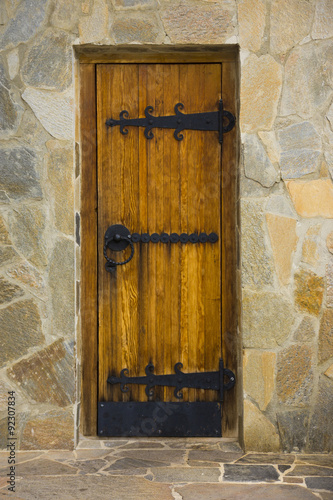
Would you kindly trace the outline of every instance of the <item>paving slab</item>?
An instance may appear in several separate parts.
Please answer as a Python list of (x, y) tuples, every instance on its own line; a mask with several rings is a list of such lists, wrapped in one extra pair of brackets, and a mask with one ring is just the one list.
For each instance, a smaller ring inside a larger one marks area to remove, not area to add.
[(83, 460), (71, 461), (67, 463), (73, 467), (74, 467), (80, 471), (80, 473), (88, 474), (95, 473), (99, 472), (102, 468), (108, 465), (108, 461), (101, 459), (94, 459), (92, 460)]
[(325, 490), (333, 492), (333, 478), (331, 477), (308, 477), (304, 479), (307, 486), (307, 487), (316, 491), (319, 490)]
[(271, 465), (247, 465), (229, 464), (225, 464), (224, 467), (223, 481), (247, 482), (251, 481), (256, 482), (266, 482), (277, 481), (279, 478), (279, 474), (277, 470)]
[[(30, 476), (34, 476), (63, 475), (72, 475), (77, 474), (78, 470), (77, 468), (69, 466), (69, 465), (55, 461), (41, 458), (37, 458), (30, 461), (24, 462), (17, 464), (16, 469), (16, 475), (24, 477)], [(1, 469), (0, 474), (2, 475), (8, 471)]]
[(330, 467), (333, 467), (333, 454), (312, 454), (304, 455), (300, 454), (296, 456), (296, 463), (305, 463)]
[(259, 453), (249, 453), (240, 458), (236, 463), (259, 464), (275, 464), (290, 465), (294, 463), (295, 459), (295, 455), (291, 454)]
[(215, 462), (224, 463), (233, 462), (241, 457), (242, 455), (241, 453), (237, 453), (225, 452), (221, 450), (190, 450), (188, 454), (188, 460), (212, 461)]
[(316, 466), (314, 465), (296, 465), (293, 470), (287, 472), (286, 475), (289, 476), (333, 476), (333, 468)]
[(163, 443), (152, 441), (153, 442), (145, 441), (140, 441), (136, 442), (131, 442), (126, 444), (119, 447), (119, 449), (148, 449), (165, 448), (165, 446)]
[(181, 450), (170, 450), (165, 449), (161, 450), (117, 450), (113, 455), (113, 457), (122, 458), (131, 458), (141, 460), (145, 460), (163, 462), (169, 464), (180, 464), (184, 463), (185, 457), (185, 451)]
[(179, 487), (175, 487), (175, 491), (181, 495), (182, 500), (314, 500), (319, 498), (304, 487), (291, 485), (239, 485), (222, 483), (217, 485), (209, 484), (204, 484), (188, 485)]
[(198, 483), (206, 482), (211, 483), (218, 482), (221, 475), (221, 470), (218, 468), (211, 468), (177, 467), (167, 467), (163, 468), (152, 468), (151, 471), (154, 477), (154, 481), (158, 482), (167, 483), (172, 483), (176, 484), (186, 482), (200, 482)]

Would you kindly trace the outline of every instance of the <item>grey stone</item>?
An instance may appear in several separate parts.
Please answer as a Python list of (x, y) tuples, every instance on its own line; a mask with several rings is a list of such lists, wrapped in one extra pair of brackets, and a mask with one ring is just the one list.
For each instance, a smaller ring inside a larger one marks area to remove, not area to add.
[(0, 188), (5, 191), (10, 198), (15, 199), (28, 198), (41, 199), (42, 193), (39, 180), (39, 175), (36, 170), (37, 158), (35, 151), (29, 148), (21, 147), (20, 148), (6, 149), (0, 149)]
[(20, 120), (23, 112), (23, 108), (19, 104), (14, 101), (13, 97), (12, 86), (6, 76), (4, 67), (1, 58), (0, 61), (0, 79), (1, 83), (0, 88), (0, 138), (6, 138), (8, 134), (15, 133), (19, 125)]
[(282, 295), (271, 292), (256, 293), (249, 290), (243, 289), (243, 343), (244, 347), (261, 348), (273, 348), (282, 345), (287, 338), (289, 336), (294, 318), (294, 313), (292, 305), (284, 299)]
[(242, 452), (236, 453), (229, 452), (225, 452), (221, 450), (190, 450), (188, 456), (189, 460), (212, 461), (222, 463), (232, 462), (240, 458), (243, 454)]
[(289, 469), (290, 469), (291, 466), (289, 465), (278, 465), (278, 470), (283, 473), (285, 472)]
[[(148, 468), (153, 467), (166, 467), (166, 461), (151, 460), (148, 458), (144, 459), (136, 458), (123, 458), (113, 462), (110, 466), (105, 469), (105, 472), (116, 474), (119, 472), (122, 473), (125, 471), (139, 470), (145, 474)], [(106, 459), (109, 460), (114, 457), (107, 456)]]
[(83, 460), (71, 461), (67, 463), (73, 467), (77, 468), (82, 472), (86, 474), (95, 473), (107, 465), (106, 461), (102, 459), (97, 459), (93, 460)]
[(117, 450), (117, 453), (114, 454), (114, 458), (129, 458), (133, 459), (142, 460), (165, 462), (177, 464), (184, 464), (185, 452), (182, 450), (164, 450)]
[(314, 412), (310, 422), (307, 451), (320, 452), (324, 450), (329, 452), (333, 452), (333, 421), (332, 417), (333, 411), (333, 398), (332, 381), (323, 376), (319, 378), (318, 392), (314, 407), (316, 411)]
[(306, 445), (307, 439), (307, 434), (309, 419), (309, 411), (304, 409), (303, 410), (287, 411), (277, 413), (277, 419), (282, 448), (283, 450), (288, 452), (297, 451), (303, 451)]
[(305, 44), (297, 47), (292, 51), (287, 60), (285, 67), (285, 83), (283, 89), (281, 104), (281, 116), (296, 114), (304, 118), (310, 117), (317, 113), (319, 108), (327, 105), (331, 99), (333, 92), (333, 47), (330, 41), (319, 41)]
[(0, 329), (1, 333), (0, 346), (0, 363), (2, 366), (5, 362), (13, 360), (26, 354), (30, 347), (34, 347), (40, 345), (44, 342), (44, 337), (42, 333), (41, 322), (36, 304), (31, 300), (25, 300), (10, 305), (5, 309), (0, 310)]
[(17, 465), (17, 474), (25, 477), (32, 476), (44, 476), (76, 474), (78, 469), (69, 465), (60, 463), (56, 461), (42, 458), (37, 458)]
[(15, 246), (25, 257), (31, 263), (38, 268), (45, 266), (47, 262), (46, 251), (46, 242), (42, 240), (45, 228), (45, 214), (38, 206), (32, 205), (22, 205), (11, 213), (9, 219), (9, 226), (11, 237)]
[(4, 265), (12, 262), (18, 255), (14, 248), (10, 246), (5, 247), (1, 247), (0, 245), (0, 265)]
[(299, 178), (310, 173), (316, 172), (319, 168), (321, 149), (321, 140), (319, 135), (313, 126), (310, 122), (302, 122), (290, 126), (279, 131), (278, 134), (281, 150), (280, 162), (282, 178), (286, 179)]
[(318, 497), (303, 487), (291, 485), (263, 484), (223, 484), (206, 484), (202, 485), (198, 484), (175, 487), (175, 491), (181, 495), (182, 500), (269, 500), (316, 500)]
[(65, 343), (60, 339), (29, 357), (18, 362), (11, 366), (7, 371), (8, 378), (18, 384), (31, 401), (33, 401), (66, 407), (74, 401), (74, 386), (75, 382), (73, 349), (71, 345)]
[(119, 13), (114, 16), (111, 33), (113, 34), (116, 43), (129, 43), (133, 42), (142, 43), (158, 43), (163, 41), (165, 35), (158, 19), (156, 15), (150, 12), (149, 15), (134, 13)]
[(293, 206), (290, 202), (290, 198), (286, 196), (282, 195), (274, 195), (269, 198), (266, 207), (266, 211), (274, 214), (281, 215), (293, 218), (298, 217)]
[(289, 454), (264, 453), (263, 453), (247, 453), (246, 455), (238, 460), (237, 461), (238, 464), (273, 464), (292, 465), (295, 459), (295, 455)]
[(295, 331), (294, 334), (294, 340), (297, 341), (304, 342), (308, 342), (312, 341), (315, 335), (315, 333), (313, 319), (309, 317), (304, 317), (301, 323)]
[(5, 191), (1, 190), (0, 191), (0, 204), (9, 204), (10, 202), (10, 200), (6, 194)]
[(332, 476), (333, 478), (333, 469), (328, 467), (323, 467), (312, 465), (296, 465), (293, 470), (288, 472), (286, 475), (289, 476), (322, 476), (320, 477), (328, 476)]
[(0, 304), (5, 304), (3, 303), (11, 302), (13, 299), (18, 298), (24, 295), (24, 291), (18, 286), (12, 283), (0, 276)]
[(53, 328), (55, 334), (68, 335), (72, 336), (75, 328), (74, 319), (75, 302), (74, 297), (75, 280), (74, 275), (74, 242), (64, 239), (57, 241), (52, 254), (50, 262), (49, 279), (53, 310)]
[(259, 286), (273, 284), (274, 280), (274, 266), (272, 257), (266, 248), (265, 241), (264, 225), (265, 221), (263, 209), (263, 202), (243, 200), (241, 206), (241, 220), (242, 242), (242, 281), (243, 285)]
[(63, 91), (70, 85), (72, 80), (71, 75), (72, 58), (71, 51), (71, 37), (66, 32), (60, 31), (54, 31), (49, 29), (37, 38), (33, 46), (27, 53), (23, 62), (21, 73), (23, 80), (28, 86), (45, 89)]
[(145, 500), (149, 499), (168, 500), (174, 500), (171, 490), (169, 485), (158, 484), (142, 478), (131, 477), (129, 481), (128, 477), (118, 476), (76, 475), (77, 476), (65, 475), (66, 476), (50, 477), (45, 476), (38, 479), (32, 477), (26, 478), (20, 484), (19, 495), (26, 500), (36, 500), (36, 491), (38, 491), (38, 498), (45, 500), (54, 500), (54, 498), (59, 498), (59, 492), (61, 492), (61, 498), (68, 500), (92, 500), (90, 499), (100, 500), (114, 497), (115, 500)]
[(112, 0), (115, 7), (131, 8), (132, 7), (155, 7), (157, 4), (156, 0)]
[(319, 491), (324, 490), (333, 492), (333, 477), (307, 477), (306, 479), (305, 477), (305, 482), (308, 488), (310, 488), (316, 491), (319, 490)]
[(280, 176), (270, 160), (263, 146), (255, 134), (245, 134), (241, 137), (244, 142), (244, 168), (246, 177), (247, 177), (258, 182), (265, 187), (270, 187), (280, 180)]
[(233, 481), (242, 482), (248, 481), (255, 482), (267, 482), (276, 481), (279, 479), (279, 475), (276, 469), (271, 465), (247, 465), (229, 464), (224, 465), (224, 471), (223, 480), (226, 481), (235, 482)]
[(75, 29), (78, 23), (78, 17), (80, 8), (80, 4), (75, 0), (56, 0), (55, 7), (50, 20), (52, 26), (62, 29), (71, 31)]
[(4, 46), (8, 46), (10, 45), (15, 46), (20, 43), (25, 42), (35, 35), (38, 29), (42, 24), (45, 18), (46, 12), (46, 8), (48, 0), (24, 0), (16, 11), (15, 15), (8, 24), (0, 40), (0, 45)]
[(174, 467), (170, 467), (168, 468), (160, 468), (156, 469), (152, 468), (152, 472), (154, 476), (154, 480), (157, 482), (166, 483), (172, 483), (193, 482), (202, 483), (209, 482), (207, 483), (215, 482), (215, 483), (219, 482), (220, 472), (220, 468), (214, 468)]
[(240, 178), (240, 191), (242, 198), (251, 197), (259, 197), (268, 196), (272, 191), (268, 188), (264, 188), (260, 183), (246, 177), (244, 172), (241, 169)]

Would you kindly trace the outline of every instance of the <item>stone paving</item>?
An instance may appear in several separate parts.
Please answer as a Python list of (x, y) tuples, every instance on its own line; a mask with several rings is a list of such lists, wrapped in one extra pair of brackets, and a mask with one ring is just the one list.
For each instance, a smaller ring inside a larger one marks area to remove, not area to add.
[(62, 500), (86, 499), (139, 500), (281, 500), (333, 500), (333, 454), (311, 454), (243, 453), (237, 442), (232, 440), (187, 438), (183, 439), (120, 439), (83, 439), (75, 451), (19, 451), (16, 456), (15, 483), (15, 492), (8, 491), (7, 476), (9, 471), (7, 451), (0, 452), (0, 498), (10, 498), (14, 500), (47, 500), (56, 498)]

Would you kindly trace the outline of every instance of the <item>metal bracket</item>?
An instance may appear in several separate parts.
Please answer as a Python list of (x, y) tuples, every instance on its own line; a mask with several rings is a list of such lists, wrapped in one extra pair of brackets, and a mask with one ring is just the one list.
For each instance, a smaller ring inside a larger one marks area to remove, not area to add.
[[(174, 367), (175, 374), (159, 375), (154, 375), (154, 366), (150, 362), (145, 369), (146, 376), (136, 377), (128, 377), (128, 369), (121, 370), (120, 377), (109, 376), (107, 382), (113, 385), (120, 384), (121, 391), (125, 393), (129, 391), (128, 384), (133, 384), (146, 385), (145, 391), (148, 398), (153, 397), (154, 393), (153, 388), (156, 386), (162, 386), (175, 387), (174, 394), (177, 399), (182, 399), (183, 395), (180, 391), (184, 388), (190, 388), (212, 390), (219, 391), (219, 399), (222, 403), (223, 399), (224, 391), (232, 388), (235, 384), (236, 379), (234, 373), (230, 370), (224, 368), (223, 360), (219, 359), (219, 371), (212, 372), (184, 373), (180, 370), (183, 366), (182, 363), (176, 363)], [(226, 375), (229, 379), (228, 384), (223, 382)]]
[[(128, 134), (127, 126), (145, 127), (144, 135), (147, 139), (151, 139), (155, 136), (152, 131), (153, 128), (160, 128), (175, 129), (174, 136), (176, 140), (181, 141), (184, 135), (179, 132), (186, 130), (218, 131), (220, 145), (223, 141), (223, 134), (229, 132), (234, 127), (236, 118), (232, 113), (223, 109), (223, 101), (219, 99), (219, 111), (187, 114), (182, 113), (179, 109), (184, 109), (184, 105), (180, 103), (175, 104), (175, 115), (167, 116), (155, 116), (151, 114), (155, 109), (151, 106), (145, 107), (145, 118), (136, 118), (130, 119), (128, 111), (124, 110), (120, 112), (119, 120), (111, 119), (105, 120), (108, 127), (120, 126), (120, 132), (124, 135)], [(223, 124), (225, 119), (227, 119), (227, 124)]]

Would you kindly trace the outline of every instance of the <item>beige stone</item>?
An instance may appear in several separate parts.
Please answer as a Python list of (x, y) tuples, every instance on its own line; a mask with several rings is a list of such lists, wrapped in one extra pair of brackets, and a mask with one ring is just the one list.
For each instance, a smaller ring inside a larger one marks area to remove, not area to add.
[(271, 214), (267, 212), (266, 217), (267, 225), (272, 247), (276, 270), (279, 279), (282, 285), (287, 285), (290, 281), (292, 262), (293, 255), (296, 249), (298, 238), (296, 234), (296, 226), (297, 222), (295, 219)]
[(241, 0), (238, 4), (238, 13), (239, 35), (240, 46), (244, 49), (248, 49), (256, 53), (260, 49), (265, 28), (266, 4), (263, 0)]
[(1, 305), (7, 303), (24, 295), (24, 291), (18, 286), (15, 284), (10, 282), (4, 278), (0, 276), (0, 303)]
[(331, 259), (329, 263), (326, 266), (326, 306), (332, 309), (333, 305), (333, 260)]
[(78, 13), (80, 5), (80, 2), (77, 2), (77, 0), (58, 0), (55, 4), (55, 8), (53, 12), (50, 20), (52, 25), (59, 28), (66, 30), (70, 30), (76, 26), (78, 17)]
[(0, 244), (5, 245), (10, 245), (11, 243), (7, 229), (4, 222), (3, 218), (0, 215)]
[(8, 53), (7, 57), (8, 69), (10, 78), (12, 79), (18, 74), (19, 68), (19, 54), (18, 49), (15, 49)]
[(196, 43), (194, 44), (224, 43), (231, 37), (236, 35), (236, 6), (235, 2), (229, 2), (225, 4), (201, 2), (193, 2), (193, 0), (185, 0), (181, 2), (177, 0), (160, 0), (161, 8), (161, 17), (165, 31), (172, 43)]
[(258, 293), (248, 290), (243, 289), (243, 295), (242, 310), (243, 314), (242, 318), (243, 322), (243, 343), (244, 347), (269, 349), (282, 345), (289, 335), (294, 319), (294, 311), (292, 306), (282, 295), (271, 292), (260, 292)]
[(304, 317), (301, 323), (298, 327), (294, 333), (294, 340), (300, 342), (309, 342), (313, 340), (315, 335), (315, 329), (314, 325), (313, 318), (309, 317)]
[(284, 54), (309, 34), (314, 14), (314, 2), (310, 1), (296, 0), (272, 0), (271, 10), (270, 44), (272, 53), (279, 54)]
[(329, 233), (326, 240), (327, 250), (328, 248), (329, 252), (333, 254), (333, 231)]
[(320, 256), (319, 248), (320, 240), (320, 235), (321, 225), (316, 225), (311, 227), (310, 227), (306, 233), (303, 244), (302, 251), (302, 261), (310, 265), (314, 266), (318, 263)]
[(32, 289), (32, 293), (38, 293), (39, 295), (43, 295), (44, 300), (46, 298), (45, 283), (43, 278), (39, 271), (25, 261), (18, 264), (9, 268), (5, 273), (10, 277), (18, 281)]
[(281, 67), (269, 54), (259, 57), (252, 55), (246, 60), (242, 70), (241, 83), (241, 94), (240, 99), (242, 104), (240, 114), (241, 130), (244, 132), (254, 132), (258, 130), (270, 130), (275, 120), (282, 84), (282, 72)]
[(320, 39), (329, 38), (333, 36), (333, 4), (332, 0), (317, 0), (316, 3), (315, 17), (312, 29), (312, 38), (316, 39)]
[(273, 163), (278, 163), (280, 158), (280, 147), (276, 139), (275, 132), (273, 131), (259, 131), (258, 134), (260, 138), (264, 144), (266, 148), (268, 156)]
[(73, 122), (74, 108), (73, 93), (72, 89), (69, 89), (64, 92), (58, 93), (45, 90), (38, 90), (33, 88), (27, 87), (22, 95), (23, 98), (33, 110), (36, 116), (40, 121), (46, 130), (55, 138), (69, 140), (73, 137)]
[(158, 17), (149, 11), (147, 14), (143, 13), (136, 13), (120, 12), (115, 15), (112, 25), (112, 34), (117, 44), (118, 43), (160, 43), (164, 40), (165, 36)]
[(281, 402), (287, 405), (302, 407), (308, 404), (313, 390), (313, 374), (312, 363), (313, 351), (311, 346), (295, 344), (285, 349), (278, 354), (276, 384), (278, 397)]
[(332, 181), (328, 179), (316, 179), (318, 180), (306, 181), (286, 181), (286, 185), (296, 210), (298, 214), (304, 217), (316, 217), (333, 218), (333, 188)]
[(107, 4), (105, 0), (95, 0), (92, 7), (90, 16), (82, 16), (79, 23), (79, 29), (80, 41), (81, 43), (96, 42), (100, 41), (106, 38), (108, 34), (108, 17), (109, 17)]
[(304, 269), (301, 269), (294, 274), (295, 293), (295, 304), (302, 310), (314, 315), (318, 315), (321, 309), (324, 291), (324, 279), (312, 272)]
[(69, 450), (73, 449), (74, 421), (73, 410), (70, 406), (68, 409), (59, 409), (38, 415), (29, 419), (24, 428), (22, 436), (21, 449), (24, 450), (37, 450), (60, 449)]
[(253, 451), (268, 452), (276, 452), (280, 450), (279, 436), (275, 427), (252, 402), (245, 398), (244, 403), (244, 440), (246, 452), (253, 450)]
[(274, 352), (254, 350), (245, 350), (243, 358), (243, 386), (245, 394), (249, 395), (254, 400), (255, 400), (261, 410), (265, 410), (272, 399), (275, 387), (275, 371), (276, 355)]
[(324, 374), (329, 378), (333, 380), (333, 363), (332, 366), (331, 364), (327, 370), (326, 370)]
[(53, 195), (56, 227), (61, 231), (66, 234), (72, 235), (74, 231), (74, 218), (73, 214), (74, 194), (74, 183), (73, 179), (74, 175), (73, 156), (72, 143), (62, 143), (53, 140), (47, 142), (47, 147), (49, 151), (48, 164), (48, 177), (53, 191)]
[(333, 309), (325, 309), (321, 320), (319, 334), (318, 356), (320, 363), (324, 362), (333, 357)]

